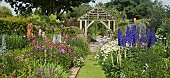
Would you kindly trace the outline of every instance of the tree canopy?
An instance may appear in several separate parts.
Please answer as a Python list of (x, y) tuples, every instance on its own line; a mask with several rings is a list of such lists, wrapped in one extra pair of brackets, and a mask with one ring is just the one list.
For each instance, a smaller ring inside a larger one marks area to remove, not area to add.
[(88, 11), (92, 9), (92, 7), (88, 4), (81, 4), (80, 6), (73, 8), (73, 10), (68, 12), (67, 15), (68, 19), (70, 17), (75, 18), (73, 17), (77, 18), (83, 15), (88, 12)]
[(65, 11), (67, 12), (72, 10), (74, 6), (75, 7), (81, 5), (83, 3), (94, 2), (94, 0), (5, 0), (6, 2), (10, 4), (12, 8), (14, 8), (16, 13), (19, 14), (23, 14), (27, 13), (25, 14), (31, 13), (33, 8), (41, 8), (42, 12), (43, 15), (47, 15), (54, 14), (60, 15), (64, 13)]
[(128, 19), (135, 18), (139, 18), (146, 17), (150, 16), (150, 14), (152, 10), (151, 9), (154, 4), (153, 3), (151, 0), (112, 0), (104, 5), (106, 5), (106, 7), (114, 7), (120, 12), (125, 12), (127, 16)]
[(8, 8), (4, 6), (0, 6), (0, 17), (8, 16), (12, 16), (12, 11)]

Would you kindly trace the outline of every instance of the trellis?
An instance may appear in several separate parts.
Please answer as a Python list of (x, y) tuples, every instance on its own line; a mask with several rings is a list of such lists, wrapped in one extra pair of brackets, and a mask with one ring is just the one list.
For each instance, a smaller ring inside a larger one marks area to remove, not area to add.
[[(111, 30), (115, 31), (115, 21), (113, 17), (105, 11), (102, 7), (98, 6), (95, 7), (85, 14), (79, 18), (78, 19), (80, 22), (80, 28), (84, 33), (85, 37), (87, 37), (87, 31), (88, 29), (95, 21), (100, 22), (109, 30)], [(111, 29), (111, 25), (112, 27), (114, 29)], [(84, 23), (84, 27), (83, 25)]]

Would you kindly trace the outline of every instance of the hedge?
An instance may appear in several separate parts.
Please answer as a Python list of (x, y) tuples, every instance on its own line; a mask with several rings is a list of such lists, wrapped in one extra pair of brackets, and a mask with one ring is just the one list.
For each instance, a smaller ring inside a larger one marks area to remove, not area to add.
[(25, 34), (26, 32), (27, 19), (22, 17), (17, 17), (14, 16), (10, 17), (0, 17), (0, 30), (1, 28), (0, 34), (6, 33), (7, 34), (11, 34), (15, 32), (15, 33), (20, 34)]

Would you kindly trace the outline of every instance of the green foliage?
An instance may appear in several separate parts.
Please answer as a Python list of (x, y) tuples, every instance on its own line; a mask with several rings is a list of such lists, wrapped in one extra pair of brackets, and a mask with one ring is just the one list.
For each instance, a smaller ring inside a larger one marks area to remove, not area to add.
[(64, 66), (59, 65), (55, 63), (43, 62), (45, 63), (40, 63), (39, 60), (34, 60), (36, 59), (32, 58), (32, 54), (27, 50), (25, 52), (23, 51), (24, 49), (21, 52), (20, 50), (8, 51), (7, 53), (3, 54), (1, 58), (0, 57), (1, 64), (0, 62), (1, 68), (0, 66), (1, 70), (0, 71), (1, 71), (0, 75), (3, 77), (22, 77), (26, 78), (27, 77), (31, 77), (35, 78), (36, 77), (42, 77), (59, 78), (68, 78), (68, 74), (67, 73), (63, 67)]
[(83, 15), (85, 14), (83, 13), (86, 13), (91, 9), (93, 8), (88, 4), (81, 4), (80, 6), (73, 8), (73, 10), (67, 13), (67, 17), (69, 18), (72, 17), (72, 18), (76, 17), (77, 18)]
[[(79, 57), (83, 57), (84, 58), (90, 52), (90, 48), (89, 45), (87, 41), (85, 38), (80, 37), (75, 39), (72, 41), (69, 40), (69, 41), (66, 42), (72, 46), (73, 46), (73, 48), (75, 48), (76, 50), (75, 54), (77, 54)], [(79, 50), (83, 52), (80, 52), (78, 53), (78, 51), (77, 50)], [(74, 46), (76, 46), (74, 47)], [(78, 54), (77, 53), (78, 53)]]
[(58, 65), (54, 63), (48, 63), (46, 64), (39, 64), (39, 66), (37, 66), (35, 70), (36, 72), (36, 77), (40, 78), (44, 77), (51, 78), (68, 78), (68, 74), (67, 73), (63, 68), (61, 65)]
[(12, 11), (8, 8), (4, 6), (0, 6), (0, 17), (12, 16)]
[(126, 32), (126, 28), (128, 24), (127, 22), (118, 22), (116, 26), (120, 28), (121, 30), (122, 28), (122, 32), (125, 33)]
[(92, 24), (88, 29), (88, 37), (93, 41), (91, 42), (95, 42), (96, 38), (97, 30), (98, 30), (97, 23), (96, 22)]
[(63, 33), (67, 34), (71, 37), (75, 37), (80, 33), (80, 29), (78, 27), (74, 26), (70, 26), (68, 27), (64, 27), (62, 30)]
[(84, 65), (85, 52), (84, 52), (82, 48), (75, 46), (73, 46), (74, 53), (76, 57), (74, 58), (73, 63), (75, 67), (80, 67)]
[(89, 54), (90, 50), (89, 44), (88, 44), (87, 40), (84, 40), (86, 39), (79, 37), (81, 38), (75, 38), (71, 40), (67, 40), (67, 44), (71, 45), (73, 47), (73, 51), (75, 56), (74, 55), (73, 63), (75, 67), (80, 67), (84, 65), (84, 58)]
[(29, 19), (28, 22), (29, 23), (33, 23), (31, 24), (41, 26), (42, 29), (44, 29), (48, 27), (50, 28), (52, 26), (58, 26), (58, 28), (61, 24), (61, 21), (60, 20), (56, 20), (56, 17), (58, 16), (51, 14), (50, 16), (38, 15), (34, 15), (34, 14), (30, 16), (31, 17), (27, 19)]
[[(122, 48), (123, 49), (119, 50), (122, 57), (121, 58), (121, 64), (118, 63), (120, 58), (118, 59), (119, 55), (118, 57), (117, 52), (114, 51), (110, 53), (106, 56), (106, 55), (104, 56), (99, 54), (99, 62), (102, 66), (107, 78), (113, 78), (117, 77), (124, 78), (130, 78), (134, 77), (141, 78), (152, 78), (150, 77), (159, 78), (166, 78), (170, 77), (169, 72), (169, 60), (168, 62), (170, 55), (169, 57), (169, 52), (166, 47), (160, 46), (154, 46), (150, 48), (143, 48), (137, 47), (135, 48), (131, 48), (127, 50)], [(127, 54), (126, 58), (122, 56), (124, 56), (125, 50)]]
[(165, 6), (166, 8), (167, 13), (166, 11), (167, 14), (167, 17), (170, 18), (170, 6), (166, 5), (168, 6)]
[[(138, 19), (143, 18), (147, 18), (151, 16), (152, 14), (153, 16), (153, 9), (156, 4), (157, 6), (157, 3), (155, 3), (151, 0), (111, 0), (111, 1), (105, 4), (106, 8), (108, 8), (113, 9), (111, 8), (116, 7), (116, 9), (120, 12), (125, 13), (123, 17), (124, 18), (126, 18), (126, 14), (128, 19), (136, 18)], [(157, 11), (159, 11), (158, 8)], [(116, 11), (115, 9), (114, 11)]]
[(57, 28), (59, 28), (60, 24), (61, 26), (61, 21), (59, 20), (54, 19), (57, 17), (54, 15), (52, 15), (48, 17), (49, 16), (41, 16), (37, 15), (33, 15), (27, 18), (19, 17), (13, 17), (15, 16), (11, 17), (0, 17), (0, 29), (2, 29), (2, 31), (0, 31), (1, 34), (4, 33), (10, 34), (15, 33), (24, 35), (22, 34), (26, 34), (26, 26), (29, 22), (30, 23), (34, 26), (32, 26), (34, 30), (34, 32), (38, 32), (38, 31), (35, 27), (35, 26), (40, 27), (44, 32), (46, 29), (50, 29), (46, 32), (49, 34), (49, 33), (53, 33), (54, 31), (51, 27), (53, 26)]
[(27, 20), (25, 18), (19, 17), (0, 17), (0, 29), (2, 29), (0, 32), (0, 34), (4, 33), (11, 34), (14, 32), (18, 34), (25, 34), (26, 32), (26, 28)]
[[(20, 49), (26, 47), (26, 46), (28, 43), (28, 39), (24, 38), (23, 37), (23, 36), (15, 34), (11, 34), (13, 35), (5, 35), (6, 47), (6, 49), (10, 49), (11, 50), (16, 49)], [(0, 39), (1, 40), (2, 40), (2, 36), (1, 34), (0, 36), (1, 36)], [(2, 43), (3, 42), (0, 42), (0, 46)]]
[[(23, 0), (18, 0), (14, 1), (10, 0), (5, 0), (6, 2), (10, 4), (12, 8), (14, 8), (16, 13), (19, 14), (23, 14), (21, 15), (26, 14), (32, 13), (33, 10), (31, 9), (36, 8), (41, 8), (42, 10), (42, 14), (45, 15), (55, 14), (59, 15), (65, 12), (65, 11), (67, 12), (72, 10), (72, 8), (80, 5), (83, 3), (87, 3), (91, 1), (94, 1), (92, 0), (83, 0), (79, 1), (81, 0), (75, 0), (63, 1), (49, 0), (51, 1), (47, 0), (42, 1), (40, 0), (32, 0), (34, 1), (27, 0), (21, 1)], [(66, 7), (63, 7), (64, 6)]]
[[(84, 63), (84, 59), (87, 55), (89, 52), (89, 47), (88, 43), (85, 39), (81, 38), (79, 38), (72, 40), (68, 40), (68, 42), (67, 43), (55, 44), (53, 43), (49, 40), (42, 40), (40, 39), (36, 40), (32, 40), (29, 44), (30, 47), (25, 48), (21, 49), (7, 50), (0, 58), (0, 73), (1, 71), (0, 75), (3, 77), (24, 77), (22, 78), (31, 77), (41, 77), (60, 78), (67, 78), (68, 76), (68, 69), (74, 66), (76, 67), (78, 66), (82, 66)], [(16, 37), (19, 41), (20, 35), (19, 37), (14, 35), (14, 39)], [(19, 46), (20, 41), (15, 43)], [(61, 50), (63, 49), (64, 51)]]
[(148, 20), (149, 24), (148, 28), (153, 29), (156, 31), (157, 31), (157, 30), (161, 25), (162, 24), (163, 24), (164, 19), (167, 17), (165, 8), (164, 7), (161, 2), (155, 2), (154, 8), (153, 6), (151, 9), (152, 10), (151, 15), (149, 22)]
[(165, 35), (170, 33), (169, 31), (170, 29), (170, 25), (169, 21), (170, 21), (168, 18), (166, 21), (166, 22), (161, 25), (159, 29), (158, 27), (157, 34), (158, 35), (160, 35), (165, 36)]

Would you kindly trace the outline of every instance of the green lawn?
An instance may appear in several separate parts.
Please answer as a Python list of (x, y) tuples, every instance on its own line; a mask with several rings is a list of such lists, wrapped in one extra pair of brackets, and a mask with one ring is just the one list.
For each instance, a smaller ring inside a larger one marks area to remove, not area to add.
[(93, 53), (91, 54), (86, 57), (85, 64), (80, 70), (78, 74), (77, 78), (106, 78), (104, 72), (101, 67), (102, 66), (98, 65), (97, 61), (94, 60), (95, 53)]

